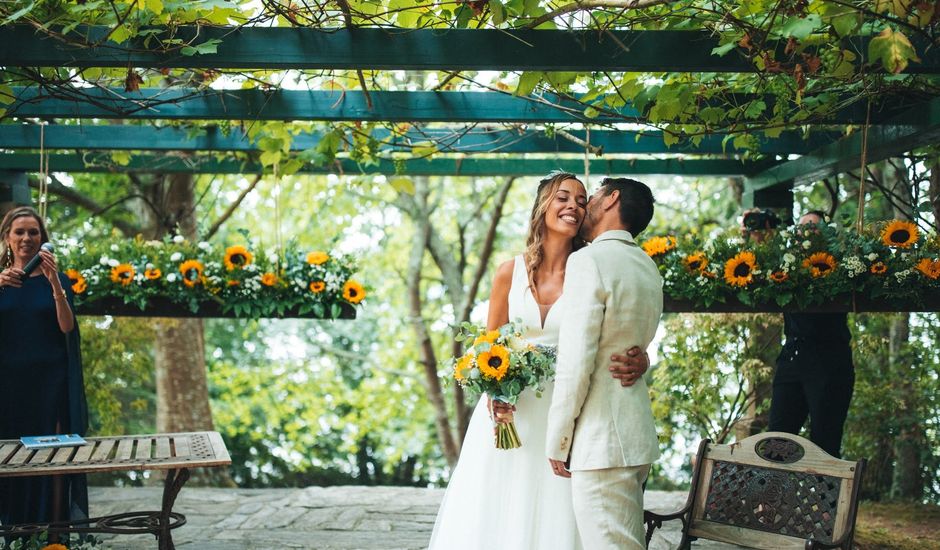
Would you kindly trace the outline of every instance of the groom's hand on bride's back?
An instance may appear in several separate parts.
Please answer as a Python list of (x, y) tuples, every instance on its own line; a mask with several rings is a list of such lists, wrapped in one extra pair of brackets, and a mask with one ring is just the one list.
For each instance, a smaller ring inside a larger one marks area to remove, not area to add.
[(643, 350), (635, 346), (621, 354), (613, 354), (610, 359), (612, 363), (609, 368), (613, 378), (618, 379), (622, 387), (628, 387), (633, 385), (646, 373), (650, 366), (648, 354)]

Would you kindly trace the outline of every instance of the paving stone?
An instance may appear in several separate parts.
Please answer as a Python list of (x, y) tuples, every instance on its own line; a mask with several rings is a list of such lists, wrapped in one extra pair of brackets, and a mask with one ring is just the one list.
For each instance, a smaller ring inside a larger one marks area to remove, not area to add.
[[(426, 548), (444, 490), (438, 489), (387, 487), (313, 487), (298, 489), (231, 489), (184, 487), (173, 509), (187, 515), (187, 524), (172, 533), (178, 550), (248, 550), (262, 549), (373, 550), (422, 550)], [(89, 493), (92, 515), (103, 515), (142, 509), (152, 510), (159, 507), (163, 489), (156, 487), (131, 488), (91, 487)], [(662, 512), (676, 511), (685, 504), (687, 496), (684, 492), (648, 491), (645, 496), (646, 508)], [(106, 546), (114, 550), (156, 550), (155, 538), (148, 535), (116, 536), (104, 535)], [(675, 520), (656, 532), (649, 550), (674, 550), (679, 543), (681, 523)], [(692, 547), (696, 550), (732, 550), (740, 547), (698, 540)]]

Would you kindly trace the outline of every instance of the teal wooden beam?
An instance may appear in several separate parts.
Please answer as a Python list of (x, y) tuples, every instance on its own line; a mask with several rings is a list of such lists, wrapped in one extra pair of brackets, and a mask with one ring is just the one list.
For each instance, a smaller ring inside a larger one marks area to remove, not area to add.
[[(76, 88), (48, 90), (36, 87), (14, 87), (13, 94), (16, 99), (6, 107), (6, 116), (45, 118), (178, 120), (386, 121), (394, 122), (559, 123), (592, 123), (603, 124), (631, 122), (648, 123), (645, 115), (630, 105), (614, 110), (608, 110), (593, 118), (584, 116), (585, 106), (576, 101), (549, 94), (542, 97), (517, 97), (507, 93), (487, 92), (373, 91), (366, 96), (362, 91), (320, 91), (241, 89), (237, 90), (143, 89), (137, 92), (126, 92), (121, 89)], [(830, 124), (859, 124), (868, 120), (866, 105), (855, 102), (821, 121)], [(898, 114), (905, 105), (893, 100), (885, 105), (873, 107), (870, 121), (876, 125), (886, 116)], [(737, 105), (749, 100), (743, 97), (725, 98)], [(773, 99), (766, 97), (768, 111), (773, 109)]]
[[(745, 192), (752, 192), (781, 185), (816, 181), (832, 175), (861, 168), (862, 132), (858, 130), (850, 136), (794, 160), (779, 164), (748, 178), (745, 183)], [(873, 163), (908, 152), (919, 147), (937, 144), (940, 140), (940, 97), (890, 120), (884, 125), (870, 127), (868, 131), (866, 162)]]
[[(183, 26), (172, 29), (153, 28), (147, 38), (133, 37), (120, 45), (105, 39), (111, 29), (104, 26), (82, 26), (69, 33), (64, 41), (38, 32), (31, 26), (0, 27), (0, 67), (34, 67), (38, 66), (251, 69), (285, 70), (290, 69), (340, 70), (344, 69), (541, 71), (726, 72), (758, 72), (744, 50), (737, 48), (720, 57), (711, 53), (720, 43), (712, 31), (548, 30), (507, 29), (389, 29), (367, 28), (339, 29)], [(162, 40), (171, 38), (195, 45), (218, 39), (217, 52), (183, 56), (178, 49), (165, 52), (158, 51)], [(940, 74), (940, 57), (935, 49), (916, 44), (922, 62), (910, 64), (907, 73)], [(845, 48), (866, 55), (869, 36), (845, 40)], [(776, 44), (777, 60), (788, 59), (783, 42)]]
[[(392, 160), (383, 158), (377, 165), (362, 165), (344, 158), (325, 166), (305, 164), (299, 173), (312, 174), (360, 174), (466, 176), (540, 176), (556, 170), (584, 173), (584, 158), (559, 159), (555, 158), (449, 158), (440, 156), (429, 159)], [(133, 172), (219, 174), (255, 174), (268, 172), (256, 161), (207, 157), (193, 157), (137, 155), (131, 157), (127, 164), (118, 164), (107, 154), (68, 155), (50, 155), (49, 166), (51, 172), (88, 173), (118, 173)], [(659, 174), (693, 176), (736, 176), (755, 172), (768, 166), (768, 162), (748, 162), (732, 159), (698, 159), (694, 160), (672, 159), (595, 159), (590, 161), (591, 173), (599, 175), (630, 175)], [(0, 170), (38, 171), (39, 155), (31, 154), (0, 154)]]
[[(162, 127), (131, 125), (48, 125), (41, 131), (39, 125), (31, 124), (0, 125), (0, 149), (39, 149), (40, 140), (46, 150), (209, 151), (250, 152), (258, 149), (257, 144), (240, 129), (232, 128), (226, 133), (216, 126), (186, 128), (167, 126)], [(413, 128), (401, 135), (394, 135), (387, 128), (374, 129), (371, 136), (381, 142), (383, 152), (410, 151), (413, 146), (434, 143), (441, 152), (466, 153), (583, 153), (584, 147), (572, 140), (555, 133), (549, 134), (544, 131), (454, 127), (450, 128)], [(697, 145), (687, 141), (666, 147), (661, 132), (591, 130), (589, 137), (584, 130), (568, 130), (571, 136), (601, 149), (604, 154), (651, 154), (664, 153), (723, 154), (733, 152), (730, 144), (723, 143), (725, 135), (708, 135)], [(800, 132), (789, 131), (774, 139), (762, 139), (757, 151), (764, 154), (804, 154), (835, 140), (838, 135), (828, 132), (816, 132), (805, 138)], [(293, 152), (315, 148), (323, 137), (321, 131), (299, 133), (290, 143)]]

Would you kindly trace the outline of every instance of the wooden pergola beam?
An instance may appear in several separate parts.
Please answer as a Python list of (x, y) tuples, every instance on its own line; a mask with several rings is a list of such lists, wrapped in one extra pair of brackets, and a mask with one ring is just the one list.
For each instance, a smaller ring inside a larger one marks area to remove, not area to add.
[[(286, 70), (290, 69), (439, 70), (553, 71), (710, 72), (751, 73), (759, 71), (743, 49), (735, 48), (723, 56), (711, 53), (719, 44), (719, 37), (710, 31), (636, 30), (433, 29), (399, 29), (359, 28), (329, 29), (275, 27), (235, 27), (187, 26), (148, 29), (147, 37), (135, 36), (119, 44), (107, 39), (112, 28), (104, 26), (79, 26), (63, 37), (37, 33), (33, 27), (17, 25), (0, 28), (0, 66), (15, 67), (57, 66), (76, 67), (113, 67), (251, 69)], [(940, 74), (940, 58), (935, 49), (917, 43), (921, 63), (912, 63), (906, 72), (917, 74)], [(195, 46), (218, 40), (216, 52), (182, 55), (181, 44)], [(870, 37), (846, 38), (845, 47), (861, 54), (864, 63)], [(769, 44), (779, 61), (788, 58), (785, 41)]]

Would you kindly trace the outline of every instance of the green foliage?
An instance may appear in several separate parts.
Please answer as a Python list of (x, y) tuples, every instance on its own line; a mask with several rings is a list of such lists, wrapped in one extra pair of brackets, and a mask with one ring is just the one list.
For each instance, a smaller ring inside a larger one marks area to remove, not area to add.
[[(60, 544), (67, 547), (72, 550), (88, 550), (110, 548), (110, 546), (105, 546), (99, 538), (90, 534), (72, 534), (67, 536), (59, 535), (58, 540), (55, 544)], [(17, 539), (7, 543), (0, 541), (0, 549), (5, 550), (43, 550), (46, 546), (50, 544), (48, 534), (44, 532), (38, 535), (34, 535), (26, 539)]]
[(685, 441), (708, 437), (716, 442), (726, 442), (732, 434), (736, 424), (753, 404), (759, 413), (770, 404), (755, 394), (755, 388), (770, 379), (774, 358), (780, 347), (781, 317), (774, 315), (761, 314), (721, 315), (702, 315), (683, 314), (665, 318), (664, 335), (659, 347), (662, 356), (653, 372), (651, 390), (654, 414), (662, 427), (660, 434), (667, 448), (673, 448), (672, 442), (680, 435)]
[(154, 334), (149, 320), (129, 318), (89, 318), (81, 317), (80, 321), (85, 389), (89, 410), (89, 433), (93, 435), (121, 435), (153, 432), (155, 413), (152, 346)]

